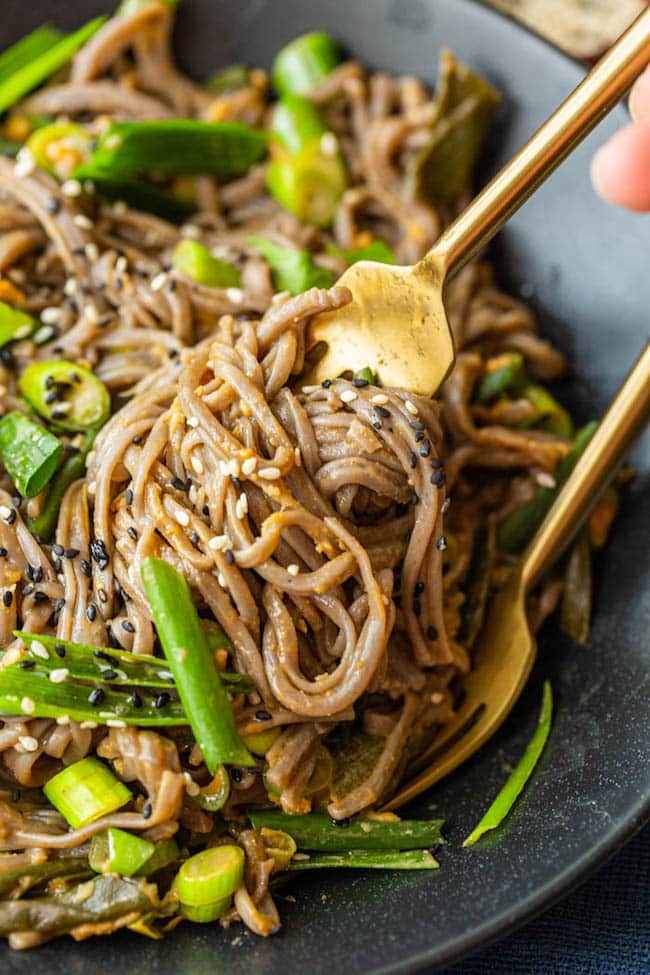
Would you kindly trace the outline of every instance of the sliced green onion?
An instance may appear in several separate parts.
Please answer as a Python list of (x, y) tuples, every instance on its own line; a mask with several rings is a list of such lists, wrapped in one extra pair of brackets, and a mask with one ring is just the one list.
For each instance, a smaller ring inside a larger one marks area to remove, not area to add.
[(296, 842), (288, 833), (278, 830), (262, 828), (260, 833), (265, 849), (267, 855), (274, 860), (276, 869), (280, 870), (286, 869), (297, 850)]
[(12, 341), (23, 339), (31, 335), (37, 326), (37, 323), (33, 317), (26, 313), (0, 300), (0, 347), (5, 345)]
[(62, 33), (58, 30), (47, 25), (41, 25), (32, 32), (22, 38), (13, 45), (3, 51), (0, 55), (0, 84), (12, 77), (15, 73), (33, 62), (33, 60), (48, 50), (62, 38)]
[(109, 417), (111, 408), (110, 395), (105, 385), (89, 370), (73, 362), (64, 360), (34, 362), (27, 366), (19, 380), (19, 390), (35, 411), (56, 428), (72, 432), (99, 429)]
[(52, 38), (45, 49), (35, 56), (31, 56), (20, 67), (12, 69), (10, 74), (3, 78), (0, 75), (0, 113), (41, 84), (51, 75), (65, 65), (80, 47), (100, 28), (107, 18), (99, 17), (91, 21), (75, 32), (52, 42)]
[(517, 798), (529, 779), (543, 751), (549, 736), (551, 727), (553, 706), (552, 689), (549, 681), (544, 682), (542, 702), (538, 724), (522, 758), (501, 790), (476, 827), (464, 841), (463, 846), (467, 847), (473, 845), (485, 833), (498, 827), (508, 814)]
[(254, 766), (255, 762), (238, 735), (226, 689), (216, 668), (186, 580), (168, 564), (162, 560), (149, 557), (142, 562), (141, 576), (161, 644), (173, 675), (180, 698), (207, 767), (213, 775), (218, 765), (227, 764), (242, 766)]
[(49, 541), (55, 530), (59, 509), (66, 491), (71, 484), (85, 475), (86, 469), (86, 458), (92, 446), (96, 435), (96, 431), (90, 431), (85, 434), (84, 442), (78, 453), (71, 455), (65, 460), (52, 479), (46, 498), (39, 515), (33, 518), (26, 517), (25, 521), (31, 532), (42, 542)]
[(370, 366), (366, 366), (354, 373), (354, 379), (364, 381), (370, 385), (377, 385), (378, 383), (377, 376)]
[[(220, 627), (213, 625), (205, 627), (205, 631), (206, 637), (210, 650), (213, 651), (225, 649), (230, 650), (232, 646), (224, 631)], [(229, 676), (238, 677), (241, 675), (229, 675), (220, 670), (222, 679)]]
[(44, 795), (73, 828), (77, 829), (117, 810), (127, 803), (132, 797), (130, 790), (113, 773), (107, 766), (94, 756), (89, 756), (65, 768), (48, 781), (43, 787)]
[(509, 515), (497, 528), (497, 547), (503, 553), (519, 553), (531, 539), (543, 521), (560, 491), (585, 449), (598, 426), (597, 421), (592, 421), (577, 432), (572, 449), (559, 463), (554, 476), (555, 488), (539, 487), (531, 501)]
[(274, 60), (272, 70), (272, 80), (280, 95), (295, 94), (306, 94), (337, 67), (341, 59), (337, 46), (331, 36), (323, 32), (311, 32), (296, 38), (279, 51)]
[(155, 849), (151, 856), (141, 868), (136, 872), (136, 876), (145, 876), (149, 877), (158, 871), (176, 862), (180, 856), (180, 851), (176, 840), (172, 837), (155, 844)]
[(97, 197), (109, 202), (121, 201), (130, 208), (156, 215), (172, 223), (181, 224), (195, 212), (196, 208), (194, 202), (183, 199), (144, 179), (112, 180), (95, 177), (94, 182)]
[(262, 236), (252, 236), (247, 241), (259, 251), (271, 267), (274, 285), (277, 291), (288, 291), (295, 296), (313, 287), (326, 288), (331, 287), (335, 279), (332, 272), (315, 264), (310, 252), (296, 248), (279, 245)]
[(190, 907), (203, 907), (218, 903), (224, 899), (231, 897), (242, 882), (245, 862), (245, 856), (242, 848), (232, 843), (213, 847), (199, 852), (184, 862), (176, 875), (173, 886), (182, 905)]
[(535, 416), (524, 425), (540, 427), (562, 438), (569, 440), (573, 437), (574, 432), (572, 419), (567, 410), (563, 408), (547, 389), (539, 385), (529, 384), (523, 390), (521, 395), (531, 403), (535, 410)]
[(278, 726), (264, 731), (242, 736), (242, 739), (247, 748), (256, 756), (264, 757), (280, 735), (281, 730)]
[(384, 241), (380, 239), (374, 239), (368, 245), (346, 249), (342, 249), (330, 244), (326, 246), (327, 252), (345, 261), (348, 265), (352, 265), (358, 261), (365, 260), (393, 265), (397, 264), (397, 258), (391, 247)]
[(216, 920), (230, 908), (232, 901), (232, 895), (210, 904), (200, 905), (190, 905), (179, 903), (179, 912), (185, 919), (195, 923), (210, 923)]
[(592, 570), (592, 555), (588, 532), (582, 531), (569, 556), (566, 567), (560, 612), (560, 624), (562, 629), (581, 645), (586, 645), (589, 637), (591, 618), (593, 589)]
[(293, 859), (288, 866), (289, 871), (301, 871), (317, 869), (346, 868), (404, 870), (427, 870), (439, 868), (439, 863), (428, 850), (418, 849), (417, 850), (399, 851), (394, 850), (360, 851), (352, 850), (339, 853), (325, 853), (302, 855), (297, 859)]
[(89, 854), (89, 864), (96, 873), (116, 873), (122, 876), (132, 876), (142, 869), (153, 856), (155, 849), (155, 844), (129, 832), (116, 828), (110, 828), (95, 835), (91, 842)]
[(179, 242), (172, 255), (172, 265), (178, 270), (202, 285), (217, 288), (241, 287), (241, 276), (237, 268), (231, 264), (213, 256), (206, 246), (192, 239), (186, 238)]
[(48, 675), (38, 672), (36, 665), (33, 670), (24, 670), (17, 664), (0, 668), (0, 714), (20, 715), (27, 714), (35, 718), (69, 718), (79, 722), (91, 722), (95, 725), (105, 725), (109, 722), (119, 721), (127, 725), (146, 727), (182, 726), (189, 724), (180, 700), (172, 699), (162, 707), (155, 707), (155, 697), (140, 695), (134, 699), (133, 693), (113, 691), (106, 685), (101, 686), (101, 702), (89, 700), (96, 688), (76, 682), (60, 673), (65, 670), (65, 660), (58, 660), (59, 666), (51, 669), (57, 672), (57, 680), (48, 679)]
[(194, 802), (201, 808), (210, 812), (215, 812), (223, 808), (229, 797), (230, 793), (230, 779), (227, 771), (224, 766), (220, 765), (217, 768), (211, 781), (201, 789), (198, 795), (192, 797)]
[(510, 393), (514, 395), (520, 395), (526, 382), (523, 356), (517, 352), (510, 352), (490, 360), (488, 364), (489, 368), (481, 380), (475, 394), (476, 401), (483, 403), (488, 403), (500, 396)]
[(206, 82), (206, 86), (210, 91), (220, 95), (230, 93), (238, 90), (248, 85), (250, 80), (250, 71), (248, 67), (242, 64), (233, 64), (213, 74)]
[(17, 489), (25, 497), (30, 498), (40, 493), (56, 471), (63, 448), (62, 441), (20, 412), (11, 412), (0, 419), (0, 456), (5, 467)]
[(300, 849), (333, 852), (355, 850), (409, 850), (432, 847), (444, 842), (440, 831), (444, 820), (423, 821), (407, 820), (390, 822), (360, 817), (346, 823), (334, 825), (329, 816), (318, 813), (303, 815), (290, 815), (277, 810), (252, 810), (248, 815), (255, 829), (267, 828), (280, 830), (291, 835)]
[(305, 147), (319, 142), (321, 138), (328, 130), (316, 106), (308, 98), (298, 95), (290, 95), (278, 102), (274, 109), (270, 127), (270, 131), (273, 135), (290, 154), (297, 154)]
[(38, 128), (30, 135), (25, 144), (26, 148), (31, 152), (37, 165), (62, 180), (66, 179), (74, 169), (90, 157), (92, 137), (89, 131), (81, 125), (70, 122), (50, 123)]
[(221, 122), (215, 123), (193, 120), (162, 120), (138, 122), (114, 122), (103, 133), (96, 148), (88, 162), (75, 171), (74, 176), (80, 179), (115, 179), (153, 172), (163, 176), (194, 174), (206, 174), (224, 178), (244, 173), (266, 153), (267, 134), (240, 122)]

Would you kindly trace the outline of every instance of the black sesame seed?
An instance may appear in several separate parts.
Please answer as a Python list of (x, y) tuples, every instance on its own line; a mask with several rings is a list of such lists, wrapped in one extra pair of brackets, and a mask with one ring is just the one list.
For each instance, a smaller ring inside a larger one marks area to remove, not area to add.
[(46, 592), (42, 591), (36, 591), (34, 594), (34, 600), (37, 602), (42, 602), (49, 601), (50, 597)]
[(345, 828), (345, 827), (349, 826), (351, 820), (350, 817), (341, 819), (337, 819), (331, 818), (330, 821), (333, 826), (341, 827)]
[(240, 479), (234, 475), (231, 475), (231, 481), (235, 487), (239, 490), (243, 489), (242, 488), (242, 483)]
[(415, 492), (413, 492), (411, 496), (411, 504), (415, 506), (419, 503), (419, 495)]
[(0, 548), (0, 557), (4, 558), (7, 556), (8, 552), (7, 548), (3, 546), (1, 547)]
[(237, 768), (231, 768), (230, 773), (231, 779), (237, 784), (241, 782), (242, 778), (242, 774), (241, 769)]
[(414, 439), (416, 443), (421, 443), (424, 439), (424, 433), (420, 431), (416, 433)]
[(382, 425), (380, 421), (378, 420), (374, 420), (371, 425), (374, 429), (378, 431), (382, 430)]
[(132, 443), (137, 445), (141, 443), (142, 443), (143, 437), (140, 435), (134, 435), (132, 439)]
[(170, 349), (168, 352), (168, 358), (172, 359), (172, 360), (176, 358), (178, 355), (178, 350), (174, 349)]
[(369, 385), (368, 380), (360, 377), (352, 379), (352, 385), (358, 388), (363, 388)]
[(233, 565), (235, 560), (234, 555), (234, 554), (231, 549), (227, 549), (225, 552), (225, 556), (227, 564), (229, 565)]
[(74, 372), (70, 372), (72, 373), (69, 373), (68, 377), (72, 383), (79, 384), (81, 383), (81, 378), (78, 373)]
[(108, 599), (108, 596), (105, 589), (100, 587), (97, 591), (97, 596), (98, 594), (99, 599), (102, 603), (106, 603)]
[(51, 197), (48, 201), (47, 206), (47, 210), (49, 214), (53, 215), (57, 215), (60, 211), (62, 207), (61, 201), (55, 197)]
[(117, 671), (113, 670), (106, 670), (102, 672), (102, 678), (107, 681), (115, 680), (118, 676)]
[(129, 704), (136, 708), (141, 708), (143, 703), (141, 698), (137, 691), (133, 690), (127, 699)]
[(329, 389), (332, 385), (332, 381), (331, 379), (327, 379), (323, 381), (322, 380), (321, 387), (325, 389)]
[(101, 688), (95, 688), (90, 694), (88, 698), (88, 702), (94, 707), (101, 705), (105, 698), (105, 691)]
[(440, 551), (446, 550), (447, 546), (447, 542), (445, 536), (440, 536), (436, 541), (436, 548)]
[(191, 544), (196, 547), (198, 547), (200, 542), (200, 538), (197, 532), (195, 531), (191, 534), (190, 538)]
[(97, 329), (105, 329), (111, 324), (112, 320), (112, 316), (107, 316), (98, 320), (97, 325)]
[(57, 574), (61, 573), (63, 565), (62, 560), (61, 558), (56, 558), (53, 563), (54, 569)]
[(391, 415), (390, 411), (384, 407), (380, 405), (375, 405), (374, 409), (378, 416), (382, 418), (389, 418)]
[(417, 458), (414, 452), (410, 450), (408, 459), (409, 461), (409, 466), (413, 469), (415, 469), (417, 464)]
[(96, 606), (92, 603), (87, 606), (86, 613), (87, 619), (91, 622), (95, 621), (97, 614), (97, 610)]
[(18, 665), (20, 669), (26, 670), (31, 669), (35, 666), (36, 662), (35, 660), (28, 659), (24, 659), (19, 661)]
[[(59, 345), (54, 346), (52, 350), (55, 355), (62, 355), (64, 351), (63, 346)], [(72, 308), (76, 311), (78, 311), (78, 307), (77, 307), (76, 303), (71, 301), (70, 304)]]
[(182, 479), (175, 475), (171, 480), (170, 484), (174, 488), (179, 491), (185, 491), (185, 483)]
[(171, 279), (168, 284), (168, 290), (172, 292), (176, 290), (177, 284), (177, 282), (173, 279)]
[(11, 791), (11, 801), (15, 803), (19, 802), (21, 798), (21, 789), (16, 788)]
[(109, 654), (102, 650), (98, 649), (93, 651), (93, 656), (96, 658), (106, 662), (111, 665), (116, 666), (117, 662), (115, 658)]
[(256, 711), (254, 716), (256, 721), (265, 721), (272, 720), (272, 716), (271, 713), (264, 709), (260, 709)]
[(143, 819), (147, 819), (151, 818), (153, 812), (153, 808), (151, 802), (147, 802), (143, 808), (142, 813)]
[(16, 510), (12, 507), (8, 515), (6, 516), (5, 521), (8, 525), (13, 525), (16, 520), (17, 516)]
[(13, 593), (9, 590), (4, 590), (2, 597), (2, 601), (5, 607), (11, 607), (13, 600)]
[(43, 571), (41, 566), (35, 566), (33, 569), (32, 578), (35, 583), (41, 582), (43, 578)]
[(445, 483), (446, 479), (445, 474), (443, 469), (437, 469), (433, 471), (430, 477), (430, 483), (437, 487), (442, 487)]
[(45, 395), (44, 400), (45, 404), (50, 405), (60, 399), (60, 395), (58, 389), (54, 389)]
[(65, 658), (66, 654), (66, 649), (64, 645), (60, 643), (56, 643), (54, 647), (54, 651), (59, 658)]
[(125, 500), (127, 505), (131, 506), (134, 498), (134, 495), (132, 489), (131, 490), (130, 488), (126, 490), (125, 495)]
[(184, 485), (184, 489), (187, 493), (188, 492), (192, 486), (192, 479), (189, 475), (185, 480)]
[(138, 535), (137, 531), (134, 526), (129, 526), (128, 530), (127, 528), (127, 533), (132, 540), (137, 541), (138, 539)]
[(66, 420), (67, 416), (66, 411), (60, 410), (53, 410), (51, 414), (51, 419), (58, 421)]
[(53, 552), (58, 556), (62, 556), (64, 553), (64, 547), (58, 543), (53, 544)]
[(156, 709), (161, 709), (167, 705), (171, 699), (169, 692), (163, 691), (154, 698), (153, 703), (153, 707)]
[(53, 607), (55, 613), (59, 613), (65, 604), (65, 598), (59, 596), (54, 602)]
[(127, 632), (131, 633), (135, 633), (135, 626), (131, 621), (127, 620), (123, 620), (121, 623), (121, 627)]
[(90, 553), (91, 557), (98, 565), (100, 569), (105, 569), (109, 563), (109, 557), (103, 539), (94, 539), (90, 544)]
[(119, 292), (123, 290), (123, 281), (121, 277), (117, 277), (114, 283), (115, 289)]
[(27, 564), (25, 571), (25, 574), (29, 580), (34, 581), (33, 575), (34, 569), (34, 568), (31, 564)]
[(421, 595), (425, 589), (425, 585), (423, 581), (418, 581), (414, 588), (414, 592), (416, 597)]
[(427, 630), (427, 635), (428, 639), (432, 641), (437, 639), (438, 635), (438, 631), (434, 626), (430, 625)]
[(28, 584), (23, 588), (22, 593), (23, 596), (27, 596), (32, 594), (34, 590), (34, 585), (32, 584)]
[(64, 554), (65, 558), (70, 559), (74, 559), (80, 554), (80, 550), (77, 548), (71, 547), (64, 550)]
[(84, 248), (82, 247), (76, 247), (72, 248), (72, 254), (76, 256), (80, 256), (84, 255)]
[(420, 456), (424, 458), (428, 457), (431, 451), (431, 445), (429, 440), (427, 440), (420, 445), (419, 452)]
[(206, 517), (210, 517), (210, 512), (209, 505), (205, 504), (202, 509), (202, 514)]
[(410, 421), (410, 427), (417, 431), (425, 431), (425, 426), (422, 422), (418, 421)]
[(86, 577), (90, 578), (92, 572), (90, 562), (86, 559), (82, 559), (80, 563), (81, 571)]
[(11, 368), (14, 364), (14, 359), (13, 354), (11, 348), (5, 347), (0, 350), (0, 361), (5, 367)]
[(431, 458), (429, 462), (431, 467), (431, 468), (436, 469), (442, 468), (442, 462), (437, 458)]

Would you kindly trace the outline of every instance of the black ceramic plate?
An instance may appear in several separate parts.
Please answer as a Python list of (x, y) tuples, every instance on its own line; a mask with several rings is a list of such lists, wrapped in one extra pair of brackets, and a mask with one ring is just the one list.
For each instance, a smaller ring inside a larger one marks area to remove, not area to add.
[[(293, 885), (294, 901), (278, 901), (285, 924), (281, 934), (266, 942), (241, 930), (185, 925), (161, 945), (127, 934), (77, 945), (65, 940), (21, 956), (0, 947), (0, 971), (24, 975), (226, 975), (320, 975), (412, 972), (449, 962), (508, 931), (559, 898), (628, 839), (650, 814), (649, 632), (650, 628), (650, 443), (647, 437), (636, 453), (637, 479), (628, 490), (612, 543), (599, 561), (594, 624), (589, 646), (582, 650), (550, 625), (540, 641), (540, 659), (527, 691), (503, 730), (476, 758), (408, 809), (415, 816), (444, 815), (450, 844), (440, 853), (441, 869), (432, 874), (313, 875)], [(183, 0), (177, 41), (181, 60), (197, 76), (238, 59), (268, 65), (274, 51), (295, 34), (314, 28), (328, 29), (359, 59), (390, 71), (413, 73), (434, 81), (439, 47), (447, 44), (506, 93), (505, 106), (485, 163), (485, 175), (514, 152), (578, 81), (582, 70), (545, 43), (485, 8), (460, 0)], [(591, 191), (587, 168), (595, 146), (625, 120), (621, 109), (562, 168), (511, 223), (494, 249), (501, 280), (536, 306), (545, 332), (567, 353), (573, 371), (565, 395), (581, 421), (600, 414), (648, 337), (648, 220), (610, 210)], [(553, 733), (534, 780), (502, 831), (468, 851), (461, 843), (503, 781), (533, 730), (543, 677), (551, 678), (558, 706)], [(3, 0), (0, 47), (47, 19), (68, 28), (111, 6), (108, 0)]]

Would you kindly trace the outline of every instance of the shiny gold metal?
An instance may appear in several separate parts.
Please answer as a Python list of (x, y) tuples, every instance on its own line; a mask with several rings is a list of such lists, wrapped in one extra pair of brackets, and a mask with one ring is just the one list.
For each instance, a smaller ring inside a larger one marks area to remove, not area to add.
[(396, 267), (360, 261), (345, 272), (338, 283), (351, 289), (353, 301), (346, 307), (316, 316), (310, 325), (310, 346), (323, 343), (327, 351), (302, 381), (312, 384), (340, 375), (343, 371), (372, 366), (384, 386), (400, 387), (424, 395), (434, 395), (454, 361), (453, 345), (444, 307), (443, 294), (446, 281), (473, 257), (625, 94), (650, 60), (650, 10), (644, 11), (562, 105), (444, 233), (431, 250), (415, 267)]
[(529, 629), (525, 607), (527, 593), (565, 550), (618, 469), (650, 415), (650, 349), (648, 345), (628, 376), (546, 518), (507, 585), (492, 599), (486, 624), (478, 640), (474, 666), (464, 682), (465, 697), (457, 715), (419, 759), (413, 770), (419, 773), (404, 785), (386, 808), (393, 809), (412, 799), (463, 763), (496, 731), (515, 703), (531, 670), (536, 654), (536, 641)]

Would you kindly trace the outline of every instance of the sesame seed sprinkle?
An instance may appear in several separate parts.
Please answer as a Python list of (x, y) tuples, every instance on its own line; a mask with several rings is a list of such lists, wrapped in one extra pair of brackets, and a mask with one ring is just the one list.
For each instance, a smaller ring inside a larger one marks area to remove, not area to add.
[(53, 683), (62, 683), (66, 681), (69, 675), (69, 671), (68, 668), (55, 668), (50, 672), (49, 676), (49, 680)]
[(279, 468), (271, 466), (272, 467), (268, 467), (260, 469), (258, 473), (260, 478), (267, 480), (278, 480), (281, 476), (281, 472)]

